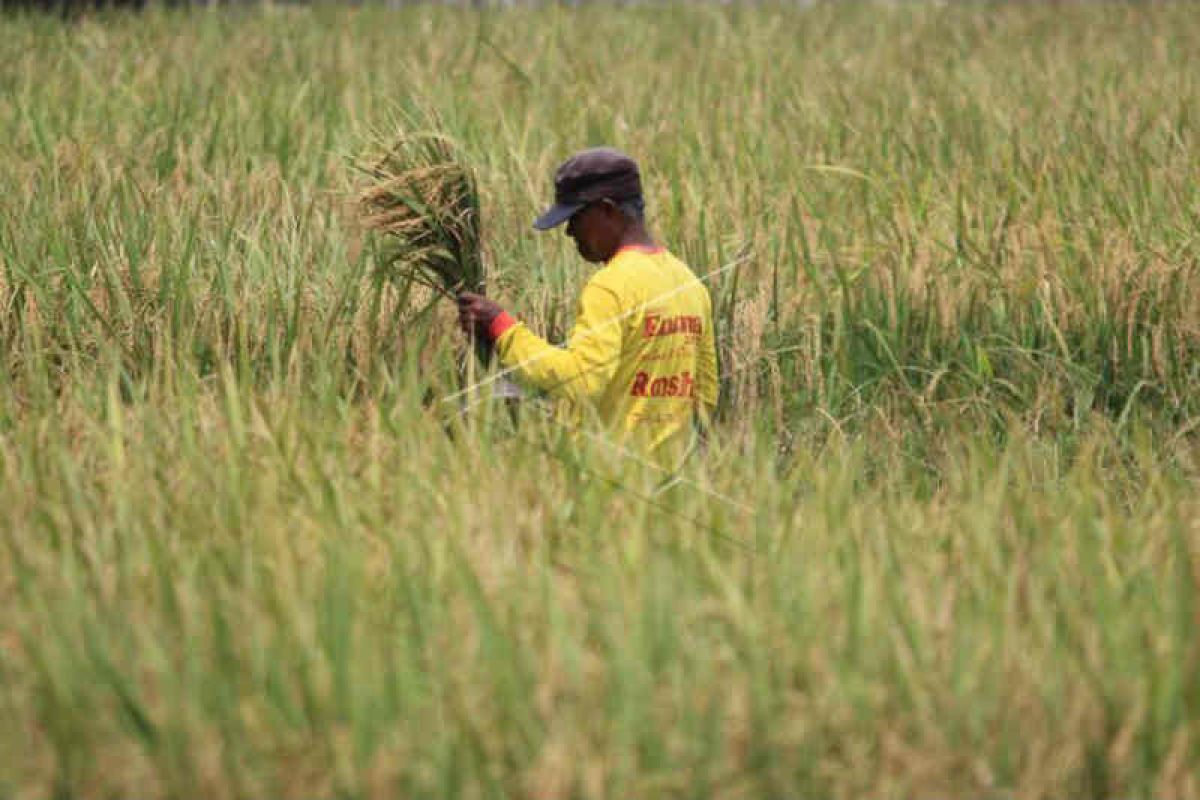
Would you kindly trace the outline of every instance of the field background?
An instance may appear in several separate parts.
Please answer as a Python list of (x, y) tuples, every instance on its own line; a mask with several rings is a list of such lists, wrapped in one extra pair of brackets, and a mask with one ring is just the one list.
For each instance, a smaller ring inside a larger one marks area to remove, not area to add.
[[(1200, 17), (1195, 6), (852, 6), (797, 9), (762, 5), (508, 10), (276, 8), (58, 18), (0, 16), (0, 797), (1198, 797), (1200, 751), (1200, 432)], [(530, 401), (518, 423), (487, 401), (455, 416), (457, 338), (448, 311), (373, 276), (373, 247), (354, 228), (352, 157), (416, 107), (436, 109), (480, 176), (493, 292), (534, 327), (561, 337), (587, 272), (564, 237), (529, 230), (558, 160), (581, 145), (614, 143), (642, 160), (654, 230), (700, 274), (744, 258), (713, 280), (725, 381), (723, 415), (705, 463), (657, 494), (641, 467), (604, 450), (576, 453)]]

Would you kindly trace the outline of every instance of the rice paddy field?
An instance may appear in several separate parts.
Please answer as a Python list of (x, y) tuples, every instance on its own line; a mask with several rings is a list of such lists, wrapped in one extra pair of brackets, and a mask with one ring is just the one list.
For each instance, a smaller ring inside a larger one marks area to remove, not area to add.
[[(0, 798), (1200, 797), (1200, 748), (1200, 16), (1195, 5), (784, 5), (506, 8), (272, 6), (0, 18)], [(479, 181), (489, 291), (537, 330), (562, 339), (589, 271), (564, 236), (531, 231), (559, 160), (584, 145), (615, 144), (642, 161), (651, 228), (709, 282), (717, 311), (724, 398), (708, 450), (671, 483), (595, 438), (575, 445), (535, 396), (512, 408), (485, 395), (452, 396), (478, 376), (446, 302), (378, 275), (378, 244), (357, 224), (355, 159), (415, 114), (436, 115)]]

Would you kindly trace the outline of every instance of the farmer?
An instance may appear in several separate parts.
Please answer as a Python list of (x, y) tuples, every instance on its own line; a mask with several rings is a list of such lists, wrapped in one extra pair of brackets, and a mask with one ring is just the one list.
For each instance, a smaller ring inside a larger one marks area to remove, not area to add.
[(458, 296), (461, 324), (465, 332), (492, 340), (502, 365), (525, 382), (568, 402), (574, 422), (593, 414), (620, 439), (667, 464), (686, 449), (696, 424), (703, 430), (717, 401), (718, 383), (710, 295), (688, 266), (656, 243), (645, 227), (639, 166), (629, 156), (610, 148), (593, 148), (572, 155), (555, 173), (555, 203), (533, 223), (537, 230), (548, 230), (563, 224), (585, 261), (604, 265), (593, 274), (581, 294), (573, 330), (565, 347), (554, 347), (486, 296), (464, 292)]

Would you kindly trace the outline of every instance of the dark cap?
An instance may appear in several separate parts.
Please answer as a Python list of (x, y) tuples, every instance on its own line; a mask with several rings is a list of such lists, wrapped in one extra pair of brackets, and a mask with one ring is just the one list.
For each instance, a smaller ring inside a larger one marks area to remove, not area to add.
[(632, 158), (612, 148), (601, 147), (584, 150), (572, 156), (559, 167), (555, 175), (555, 204), (535, 220), (534, 227), (540, 230), (548, 230), (564, 222), (590, 202), (607, 199), (619, 202), (642, 197), (642, 190), (638, 166)]

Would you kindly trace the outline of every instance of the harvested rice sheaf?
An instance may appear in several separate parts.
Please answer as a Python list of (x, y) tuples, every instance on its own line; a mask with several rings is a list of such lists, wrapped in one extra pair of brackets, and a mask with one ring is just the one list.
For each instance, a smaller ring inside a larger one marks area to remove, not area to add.
[(475, 176), (462, 162), (451, 140), (438, 133), (407, 133), (382, 149), (382, 155), (356, 166), (371, 180), (359, 197), (362, 222), (367, 229), (383, 235), (385, 244), (379, 268), (393, 281), (416, 281), (448, 296), (460, 291), (483, 291), (484, 285), (480, 227), (480, 208)]

